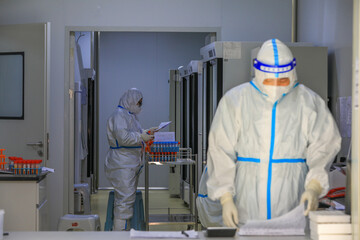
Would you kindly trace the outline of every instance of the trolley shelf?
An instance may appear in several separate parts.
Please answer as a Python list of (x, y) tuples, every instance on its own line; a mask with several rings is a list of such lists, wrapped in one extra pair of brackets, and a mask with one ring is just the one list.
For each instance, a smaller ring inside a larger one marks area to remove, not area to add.
[(151, 214), (149, 217), (149, 224), (150, 226), (161, 225), (193, 225), (195, 221), (195, 217), (191, 215), (187, 214)]
[[(191, 153), (191, 149), (180, 149), (175, 161), (148, 161), (152, 159), (150, 154), (146, 152), (145, 169), (145, 212), (146, 230), (149, 231), (149, 226), (162, 225), (193, 225), (196, 230), (197, 228), (198, 219), (196, 205), (192, 206), (197, 193), (197, 183), (194, 185), (190, 185), (190, 213), (170, 213), (170, 209), (175, 209), (173, 208), (168, 208), (168, 214), (150, 214), (149, 203), (149, 165), (161, 166), (163, 165), (167, 166), (176, 165), (188, 165), (193, 168), (196, 176), (197, 171), (197, 156), (192, 154)], [(192, 178), (197, 179), (197, 176), (194, 177), (192, 171), (190, 171), (190, 182), (192, 182)], [(195, 211), (192, 214), (192, 209)]]
[(146, 162), (150, 165), (184, 165), (195, 164), (196, 162), (194, 160), (190, 159), (178, 159), (175, 161), (164, 162), (150, 161)]

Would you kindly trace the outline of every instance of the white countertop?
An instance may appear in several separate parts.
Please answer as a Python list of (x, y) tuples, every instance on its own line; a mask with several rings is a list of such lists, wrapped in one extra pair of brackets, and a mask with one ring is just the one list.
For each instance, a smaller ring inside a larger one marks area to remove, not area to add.
[[(55, 231), (51, 232), (10, 232), (8, 236), (4, 236), (3, 240), (25, 240), (23, 239), (32, 240), (85, 240), (97, 240), (101, 239), (105, 240), (123, 240), (130, 239), (130, 232), (60, 232)], [(199, 239), (221, 240), (222, 239), (227, 240), (231, 239), (252, 240), (274, 240), (278, 239), (295, 240), (310, 240), (310, 237), (306, 236), (272, 236), (274, 237), (266, 236), (240, 236), (236, 235), (236, 238), (206, 238), (201, 231), (199, 234)]]

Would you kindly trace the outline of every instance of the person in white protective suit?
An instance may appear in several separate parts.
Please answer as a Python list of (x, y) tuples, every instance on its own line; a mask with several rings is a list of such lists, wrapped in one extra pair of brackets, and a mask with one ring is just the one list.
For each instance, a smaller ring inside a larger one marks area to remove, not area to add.
[(289, 48), (278, 39), (272, 39), (263, 43), (254, 62), (255, 77), (251, 82), (240, 85), (230, 90), (222, 97), (213, 120), (209, 135), (208, 164), (209, 177), (207, 184), (209, 197), (213, 200), (219, 199), (223, 209), (222, 214), (224, 225), (233, 227), (240, 226), (251, 219), (264, 220), (280, 216), (290, 211), (302, 202), (308, 203), (304, 215), (317, 208), (319, 198), (327, 193), (329, 187), (328, 172), (330, 166), (341, 146), (341, 138), (335, 122), (323, 99), (314, 92), (297, 81), (296, 62)]
[(118, 231), (129, 230), (130, 226), (130, 220), (133, 215), (133, 207), (135, 200), (138, 179), (142, 165), (142, 156), (143, 142), (146, 142), (154, 138), (153, 134), (156, 128), (152, 128), (148, 130), (142, 130), (142, 129), (137, 117), (141, 110), (143, 95), (137, 88), (131, 88), (124, 93), (120, 99), (118, 107), (109, 118), (107, 124), (107, 136), (110, 147), (105, 160), (105, 171), (107, 178), (114, 188), (114, 219), (113, 230)]
[(198, 195), (196, 199), (196, 203), (199, 219), (202, 225), (203, 226), (207, 228), (208, 227), (220, 227), (224, 226), (222, 219), (222, 207), (219, 200), (214, 201), (209, 198), (206, 183), (208, 179), (208, 175), (207, 166), (206, 166), (201, 176), (200, 183), (199, 181), (199, 186)]

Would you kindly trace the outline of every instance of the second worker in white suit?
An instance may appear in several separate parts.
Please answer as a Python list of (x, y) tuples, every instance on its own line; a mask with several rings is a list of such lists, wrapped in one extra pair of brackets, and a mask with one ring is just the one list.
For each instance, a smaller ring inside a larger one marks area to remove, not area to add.
[(309, 204), (305, 213), (317, 208), (318, 198), (326, 194), (329, 188), (328, 177), (328, 171), (331, 163), (340, 149), (341, 140), (337, 126), (323, 99), (314, 92), (297, 81), (296, 62), (289, 48), (278, 39), (270, 39), (263, 44), (254, 62), (255, 74), (253, 81), (240, 85), (230, 90), (221, 98), (209, 132), (208, 167), (209, 178), (207, 184), (209, 197), (214, 200), (220, 199), (224, 225), (233, 227), (244, 224), (247, 220), (256, 219), (266, 220), (283, 215), (299, 205), (301, 199)]
[(133, 207), (135, 200), (138, 179), (142, 165), (143, 143), (153, 139), (154, 128), (147, 130), (142, 129), (137, 117), (141, 110), (143, 97), (142, 93), (137, 88), (131, 88), (124, 93), (120, 99), (118, 107), (109, 118), (107, 124), (107, 136), (110, 147), (105, 160), (105, 171), (107, 178), (114, 188), (114, 218), (113, 231), (130, 230), (130, 220), (133, 215)]

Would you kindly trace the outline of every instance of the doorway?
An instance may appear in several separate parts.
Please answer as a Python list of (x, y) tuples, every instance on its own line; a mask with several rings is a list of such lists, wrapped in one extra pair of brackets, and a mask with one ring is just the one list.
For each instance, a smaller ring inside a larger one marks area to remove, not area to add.
[[(80, 161), (81, 181), (87, 180), (91, 185), (92, 193), (98, 189), (111, 187), (104, 174), (103, 165), (108, 148), (106, 136), (106, 123), (107, 119), (117, 106), (121, 94), (130, 87), (140, 88), (144, 96), (144, 103), (143, 112), (138, 116), (143, 129), (158, 125), (160, 122), (169, 120), (169, 70), (187, 64), (192, 60), (200, 60), (200, 48), (204, 46), (206, 36), (210, 33), (219, 34), (219, 29), (191, 29), (185, 32), (181, 31), (177, 32), (167, 30), (147, 31), (100, 31), (88, 31), (91, 29), (69, 29), (69, 40), (73, 35), (73, 39), (81, 50), (82, 60), (70, 61), (68, 70), (69, 76), (68, 84), (70, 91), (73, 89), (74, 98), (70, 98), (67, 106), (69, 114), (68, 127), (68, 145), (65, 149), (69, 157), (67, 164), (69, 176), (68, 188), (69, 210), (73, 210), (73, 196), (72, 187), (79, 169), (76, 169), (75, 160), (76, 153), (75, 138), (70, 129), (76, 129), (76, 111), (75, 107), (76, 91), (75, 78), (71, 78), (71, 74), (77, 75), (83, 78), (79, 67), (82, 63), (88, 78), (86, 89), (87, 97), (82, 94), (80, 98), (83, 103), (85, 97), (89, 104), (90, 94), (89, 89), (91, 81), (89, 78), (92, 68), (95, 72), (93, 83), (93, 101), (94, 125), (92, 139), (87, 139), (88, 143), (93, 140), (93, 149), (89, 151), (86, 159)], [(158, 167), (149, 171), (158, 171), (152, 175), (158, 177), (150, 180), (150, 187), (159, 188), (167, 188), (168, 178), (168, 168), (162, 169)], [(144, 187), (144, 177), (142, 173), (139, 182), (139, 188)], [(80, 55), (75, 47), (74, 55)], [(74, 66), (73, 73), (70, 69)], [(68, 46), (71, 47), (71, 39)], [(83, 130), (85, 124), (81, 124)], [(89, 134), (90, 128), (86, 128)], [(72, 52), (69, 51), (69, 58)]]

